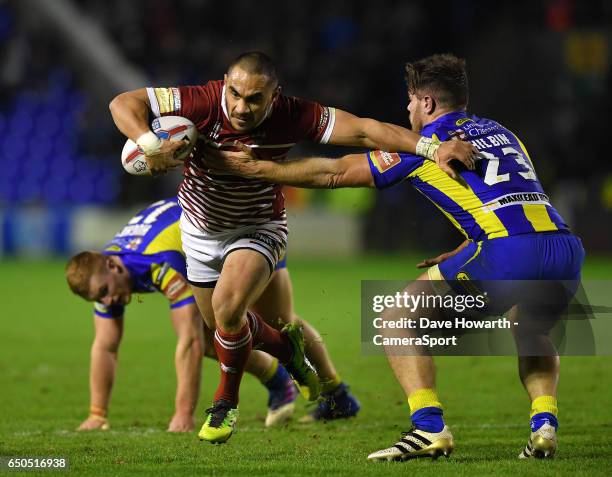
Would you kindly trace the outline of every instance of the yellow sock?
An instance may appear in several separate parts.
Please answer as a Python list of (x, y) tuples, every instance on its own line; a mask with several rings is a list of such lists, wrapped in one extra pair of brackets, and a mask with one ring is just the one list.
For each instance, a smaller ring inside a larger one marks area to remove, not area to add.
[(547, 395), (536, 397), (532, 402), (530, 418), (536, 414), (543, 413), (548, 413), (553, 414), (556, 418), (558, 413), (557, 401), (556, 397)]
[(321, 380), (321, 392), (324, 393), (330, 393), (336, 389), (342, 382), (342, 380), (339, 374), (336, 374), (333, 379), (329, 380)]
[(262, 384), (264, 384), (268, 382), (276, 373), (278, 368), (279, 363), (278, 359), (274, 358), (272, 358), (272, 363), (270, 366), (259, 378)]
[(435, 389), (429, 388), (423, 388), (415, 391), (411, 393), (408, 397), (408, 403), (410, 407), (411, 415), (418, 410), (427, 407), (437, 407), (443, 409), (436, 392)]

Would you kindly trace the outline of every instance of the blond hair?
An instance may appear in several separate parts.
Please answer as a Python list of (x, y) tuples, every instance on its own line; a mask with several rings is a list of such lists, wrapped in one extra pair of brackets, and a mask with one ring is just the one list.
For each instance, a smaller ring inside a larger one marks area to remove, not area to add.
[(77, 254), (70, 259), (67, 264), (65, 270), (65, 275), (69, 286), (73, 293), (78, 295), (89, 301), (89, 284), (91, 276), (99, 271), (104, 265), (105, 261), (105, 257), (102, 253), (95, 251), (85, 251)]

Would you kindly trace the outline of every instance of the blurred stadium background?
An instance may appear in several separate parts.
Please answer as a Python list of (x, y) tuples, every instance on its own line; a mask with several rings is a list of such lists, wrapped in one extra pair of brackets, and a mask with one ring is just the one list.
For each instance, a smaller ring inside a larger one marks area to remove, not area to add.
[[(589, 278), (612, 278), (612, 170), (606, 145), (609, 137), (607, 118), (612, 108), (612, 3), (606, 0), (465, 1), (364, 1), (300, 2), (184, 0), (0, 0), (0, 232), (0, 338), (0, 455), (67, 455), (84, 474), (152, 475), (171, 468), (173, 475), (247, 473), (376, 475), (406, 474), (404, 466), (363, 466), (364, 456), (404, 430), (405, 400), (382, 357), (364, 357), (359, 350), (359, 279), (414, 279), (417, 259), (455, 247), (462, 239), (436, 209), (408, 187), (400, 185), (383, 192), (364, 190), (332, 191), (286, 190), (290, 225), (290, 267), (295, 283), (297, 311), (319, 327), (339, 368), (365, 406), (356, 423), (332, 423), (294, 433), (295, 428), (261, 431), (265, 397), (258, 383), (246, 378), (238, 433), (226, 448), (202, 447), (193, 436), (169, 436), (163, 432), (171, 412), (174, 381), (171, 358), (174, 341), (162, 297), (152, 297), (130, 310), (111, 412), (112, 430), (105, 434), (82, 435), (72, 432), (87, 412), (88, 352), (92, 337), (91, 306), (70, 295), (62, 274), (65, 258), (74, 251), (100, 246), (141, 206), (176, 193), (180, 173), (157, 179), (131, 177), (121, 169), (119, 156), (124, 139), (112, 123), (107, 104), (119, 92), (144, 86), (197, 83), (221, 77), (229, 60), (245, 50), (262, 49), (276, 59), (285, 93), (311, 98), (362, 115), (405, 125), (407, 121), (403, 63), (432, 53), (449, 51), (467, 58), (471, 85), (470, 111), (500, 120), (524, 140), (551, 201), (582, 239), (589, 257), (585, 274)], [(462, 446), (456, 457), (433, 467), (415, 462), (418, 475), (542, 475), (542, 466), (520, 467), (514, 458), (526, 438), (528, 401), (516, 377), (513, 357), (440, 359), (440, 387)], [(561, 386), (563, 400), (563, 456), (549, 466), (555, 475), (612, 475), (609, 394), (610, 358), (565, 358)], [(198, 415), (210, 400), (217, 369), (207, 362)], [(305, 145), (293, 151), (297, 155), (319, 152), (341, 154), (342, 150)], [(254, 436), (272, 445), (244, 448)]]
[[(558, 209), (583, 240), (588, 253), (609, 252), (612, 241), (612, 172), (605, 146), (609, 127), (605, 119), (612, 107), (611, 43), (612, 3), (605, 1), (550, 0), (513, 2), (455, 1), (300, 2), (200, 1), (137, 0), (126, 2), (115, 0), (0, 0), (0, 130), (4, 131), (0, 142), (0, 252), (5, 256), (64, 255), (74, 250), (97, 246), (140, 205), (174, 194), (181, 174), (154, 180), (131, 177), (120, 168), (119, 155), (124, 139), (115, 129), (106, 106), (115, 93), (147, 85), (191, 84), (221, 77), (228, 62), (243, 50), (263, 49), (277, 61), (285, 93), (307, 97), (359, 114), (405, 125), (407, 121), (403, 63), (428, 54), (448, 50), (467, 58), (471, 83), (470, 111), (500, 120), (523, 138), (535, 162), (540, 179)], [(461, 239), (429, 203), (408, 187), (398, 186), (386, 191), (287, 191), (292, 253), (356, 254), (362, 252), (394, 252), (418, 249), (446, 250)], [(295, 154), (309, 154), (317, 149), (312, 144), (295, 149)], [(337, 149), (324, 148), (326, 154), (341, 154)]]

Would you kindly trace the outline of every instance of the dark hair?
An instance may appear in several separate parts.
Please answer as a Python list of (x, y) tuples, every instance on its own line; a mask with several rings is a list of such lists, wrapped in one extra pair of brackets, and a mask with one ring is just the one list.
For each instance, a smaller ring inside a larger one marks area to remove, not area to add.
[(243, 53), (233, 60), (230, 64), (227, 71), (229, 73), (235, 66), (239, 66), (248, 73), (266, 76), (273, 82), (275, 86), (278, 84), (278, 77), (276, 68), (271, 58), (263, 52), (257, 51), (252, 51)]
[(435, 97), (436, 101), (446, 106), (454, 108), (466, 108), (468, 101), (468, 80), (465, 65), (465, 61), (451, 54), (438, 54), (424, 58), (413, 63), (406, 63), (405, 67), (408, 90), (411, 95), (418, 92), (427, 91)]

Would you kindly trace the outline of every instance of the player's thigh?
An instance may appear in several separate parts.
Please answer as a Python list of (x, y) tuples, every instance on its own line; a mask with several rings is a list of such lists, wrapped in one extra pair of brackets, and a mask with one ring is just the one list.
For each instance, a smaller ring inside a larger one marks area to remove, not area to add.
[[(220, 314), (220, 310), (233, 316), (244, 313), (249, 306), (253, 304), (265, 288), (270, 276), (270, 267), (269, 262), (264, 255), (253, 249), (244, 248), (234, 250), (226, 256), (220, 276), (212, 295), (212, 305), (216, 315)], [(219, 319), (219, 315), (214, 318)]]
[(285, 324), (292, 322), (294, 318), (293, 307), (293, 292), (291, 279), (287, 268), (282, 268), (275, 271), (272, 276), (266, 287), (252, 307), (263, 319), (273, 326), (280, 328)]

